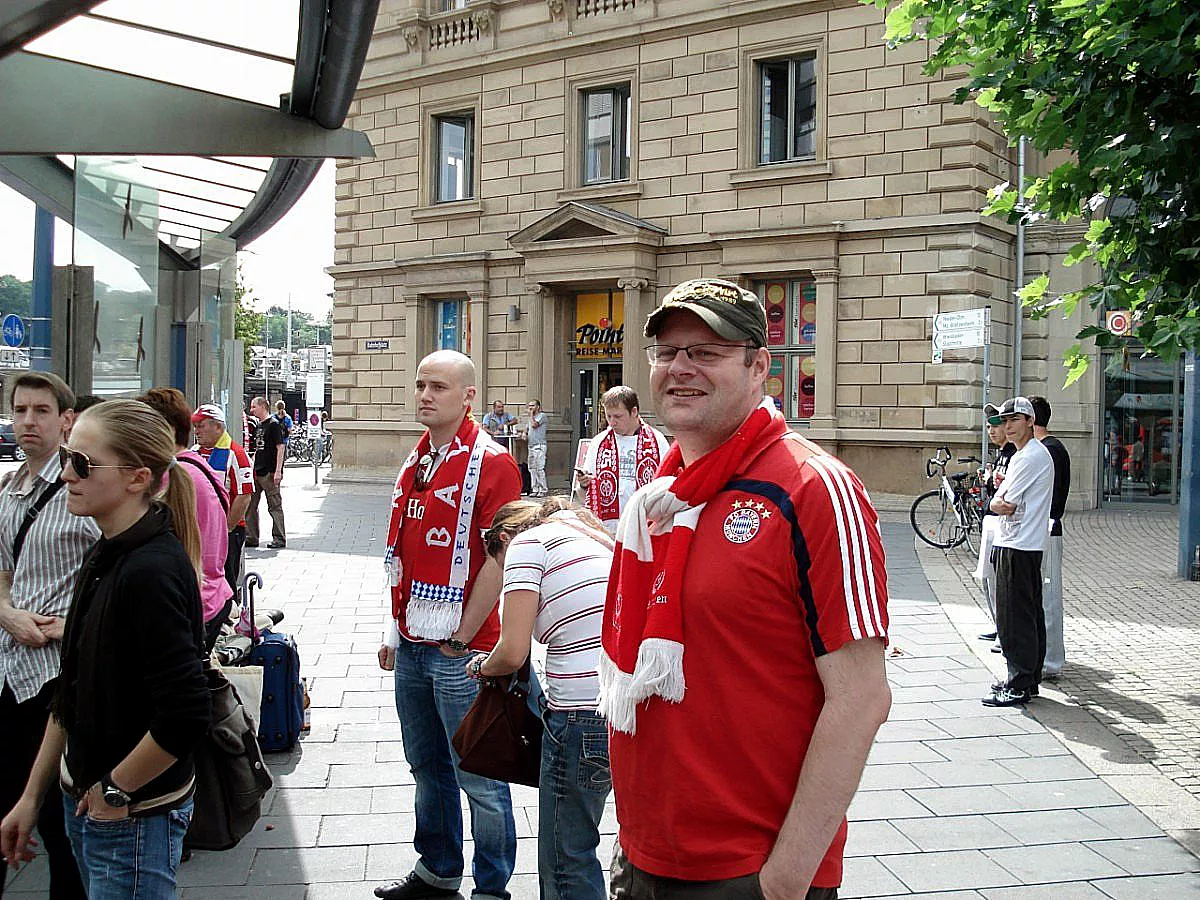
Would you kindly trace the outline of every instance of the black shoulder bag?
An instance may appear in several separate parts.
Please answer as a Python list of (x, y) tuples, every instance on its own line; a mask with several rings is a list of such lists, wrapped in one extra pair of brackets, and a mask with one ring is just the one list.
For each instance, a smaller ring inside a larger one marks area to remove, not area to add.
[(25, 515), (14, 539), (12, 552), (14, 573), (24, 543), (28, 533), (36, 519), (53, 498), (56, 493), (63, 487), (64, 483), (60, 476), (55, 482), (45, 489)]

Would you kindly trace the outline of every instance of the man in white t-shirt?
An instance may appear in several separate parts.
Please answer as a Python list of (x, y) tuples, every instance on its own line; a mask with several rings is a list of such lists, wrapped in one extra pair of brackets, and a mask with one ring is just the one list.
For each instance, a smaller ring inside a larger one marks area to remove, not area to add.
[(1029, 399), (1019, 396), (1006, 401), (995, 416), (989, 417), (989, 424), (1003, 424), (1007, 439), (1018, 449), (1009, 462), (1006, 476), (990, 503), (990, 509), (1000, 517), (992, 555), (996, 576), (996, 625), (1007, 666), (1007, 679), (994, 685), (991, 694), (982, 700), (985, 706), (1002, 707), (1022, 705), (1037, 695), (1046, 651), (1046, 632), (1043, 606), (1041, 565), (1048, 532), (1054, 480), (1053, 460), (1048, 450), (1034, 435), (1035, 411)]
[(534, 399), (528, 403), (528, 423), (524, 430), (528, 444), (527, 464), (529, 469), (531, 482), (531, 494), (535, 497), (545, 497), (548, 493), (545, 469), (547, 452), (547, 417), (540, 404), (540, 400)]
[(585, 504), (601, 521), (610, 534), (615, 535), (621, 512), (635, 491), (653, 479), (669, 445), (664, 435), (641, 419), (637, 393), (628, 386), (618, 385), (605, 392), (601, 399), (609, 426), (589, 443), (582, 467), (577, 472), (578, 483), (587, 490)]

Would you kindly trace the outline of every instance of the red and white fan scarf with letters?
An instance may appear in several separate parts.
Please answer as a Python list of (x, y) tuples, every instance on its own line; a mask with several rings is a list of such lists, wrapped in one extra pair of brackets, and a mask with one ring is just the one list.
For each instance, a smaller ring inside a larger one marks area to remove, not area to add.
[(669, 449), (660, 469), (660, 476), (634, 494), (621, 518), (602, 624), (602, 652), (599, 659), (600, 711), (616, 731), (635, 734), (637, 705), (655, 696), (677, 704), (684, 698), (682, 581), (695, 529), (705, 504), (721, 491), (743, 463), (753, 458), (768, 443), (787, 433), (787, 424), (769, 399), (755, 409), (727, 441), (684, 468), (678, 442)]
[[(595, 459), (595, 471), (588, 488), (587, 507), (602, 521), (612, 521), (620, 518), (620, 486), (619, 453), (616, 433), (609, 427), (598, 439), (598, 443)], [(654, 477), (661, 462), (658, 442), (653, 431), (643, 424), (637, 433), (635, 475), (637, 487), (647, 485)]]
[[(459, 626), (470, 568), (472, 516), (486, 450), (493, 441), (471, 416), (467, 414), (430, 479), (422, 520), (415, 526), (422, 530), (422, 551), (406, 563), (411, 582), (404, 618), (409, 634), (428, 640), (447, 640)], [(398, 617), (404, 576), (399, 543), (418, 471), (427, 456), (438, 457), (427, 430), (400, 470), (393, 495), (385, 563), (392, 591), (393, 617)]]

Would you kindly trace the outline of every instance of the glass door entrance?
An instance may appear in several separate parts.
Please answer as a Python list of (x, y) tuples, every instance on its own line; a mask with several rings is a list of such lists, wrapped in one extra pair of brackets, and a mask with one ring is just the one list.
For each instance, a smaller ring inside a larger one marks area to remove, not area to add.
[(573, 406), (576, 412), (575, 423), (576, 439), (590, 439), (606, 426), (601, 398), (608, 389), (621, 383), (622, 367), (621, 363), (576, 363), (573, 367), (574, 380), (573, 389)]
[(1169, 363), (1155, 358), (1138, 358), (1139, 348), (1130, 347), (1128, 357), (1116, 354), (1106, 354), (1104, 405), (1104, 439), (1102, 443), (1102, 496), (1108, 502), (1128, 501), (1178, 503), (1182, 436), (1181, 368), (1178, 361)]

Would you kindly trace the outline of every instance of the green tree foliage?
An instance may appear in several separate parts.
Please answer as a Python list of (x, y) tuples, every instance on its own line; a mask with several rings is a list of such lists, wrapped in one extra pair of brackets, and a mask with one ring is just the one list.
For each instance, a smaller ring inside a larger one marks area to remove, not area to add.
[(249, 372), (251, 368), (251, 346), (260, 343), (263, 330), (264, 316), (254, 311), (251, 305), (254, 299), (252, 292), (246, 285), (239, 266), (235, 287), (234, 338), (243, 341), (244, 357), (244, 370)]
[[(1078, 292), (1055, 292), (1049, 278), (1036, 278), (1021, 294), (1036, 316), (1058, 307), (1068, 316), (1081, 300), (1099, 309), (1125, 309), (1133, 313), (1136, 337), (1152, 352), (1170, 361), (1185, 349), (1200, 349), (1200, 180), (1196, 176), (1200, 147), (1200, 2), (1188, 0), (902, 0), (886, 16), (889, 47), (920, 39), (931, 41), (932, 54), (924, 70), (930, 76), (962, 66), (968, 77), (954, 98), (960, 103), (972, 101), (995, 113), (1013, 141), (1022, 134), (1038, 152), (1069, 151), (1069, 159), (1029, 184), (1022, 199), (1010, 184), (994, 190), (986, 212), (1028, 222), (1082, 219), (1088, 224), (1085, 239), (1069, 252), (1067, 265), (1094, 259), (1102, 274), (1097, 282)], [(1110, 347), (1119, 340), (1100, 326), (1088, 326), (1077, 336)], [(1067, 357), (1072, 380), (1086, 368), (1086, 357), (1078, 344)], [(862, 0), (883, 9), (888, 0)]]
[(14, 314), (26, 318), (32, 315), (32, 282), (21, 281), (12, 275), (1, 275), (0, 280), (0, 316)]
[[(318, 325), (314, 320), (312, 315), (298, 310), (293, 310), (291, 315), (292, 325), (292, 350), (306, 348), (318, 344)], [(269, 334), (269, 346), (273, 348), (282, 348), (286, 346), (288, 315), (287, 309), (276, 305), (269, 307), (265, 315)], [(262, 343), (261, 331), (257, 343)]]

